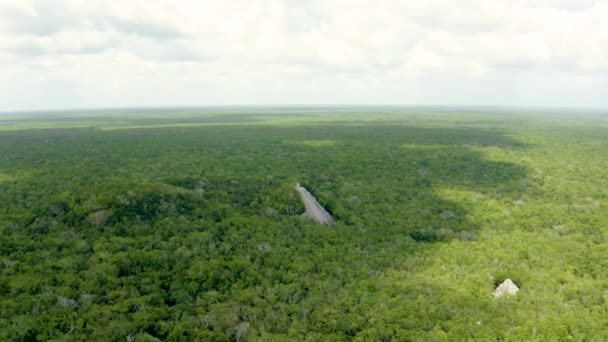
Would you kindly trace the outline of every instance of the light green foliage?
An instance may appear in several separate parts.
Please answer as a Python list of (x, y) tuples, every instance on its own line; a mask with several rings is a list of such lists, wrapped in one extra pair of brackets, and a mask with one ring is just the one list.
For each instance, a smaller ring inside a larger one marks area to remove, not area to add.
[(334, 140), (307, 140), (303, 141), (299, 141), (293, 142), (294, 144), (299, 145), (311, 147), (325, 147), (334, 145), (337, 142)]
[[(146, 341), (343, 340), (373, 341), (430, 340), (607, 340), (606, 318), (608, 303), (608, 162), (607, 117), (588, 114), (575, 116), (538, 114), (404, 112), (396, 108), (264, 109), (235, 108), (177, 112), (60, 114), (0, 119), (0, 340)], [(301, 216), (304, 209), (291, 184), (301, 181), (338, 220), (335, 226), (320, 226)], [(508, 277), (522, 288), (516, 296), (492, 299), (493, 288)]]

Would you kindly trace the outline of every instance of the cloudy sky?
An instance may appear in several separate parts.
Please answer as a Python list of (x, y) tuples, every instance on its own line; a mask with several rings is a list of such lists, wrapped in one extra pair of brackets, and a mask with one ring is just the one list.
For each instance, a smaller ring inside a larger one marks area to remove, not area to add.
[(48, 109), (55, 108), (277, 104), (392, 104), (608, 107), (608, 0), (430, 0), (426, 1), (358, 0), (144, 0), (0, 0), (0, 110)]

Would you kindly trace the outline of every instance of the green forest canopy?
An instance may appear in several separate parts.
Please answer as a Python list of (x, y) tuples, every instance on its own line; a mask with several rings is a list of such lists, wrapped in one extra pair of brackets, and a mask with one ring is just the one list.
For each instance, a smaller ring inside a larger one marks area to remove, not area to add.
[[(187, 341), (296, 340), (583, 340), (608, 338), (607, 312), (608, 284), (607, 147), (608, 117), (595, 114), (445, 112), (386, 108), (251, 108), (175, 112), (109, 113), (77, 113), (0, 117), (0, 339), (24, 341), (47, 340)], [(304, 209), (292, 185), (296, 180), (305, 185), (337, 220), (337, 225), (320, 226), (300, 215)], [(507, 277), (522, 289), (516, 296), (492, 299), (492, 290)]]

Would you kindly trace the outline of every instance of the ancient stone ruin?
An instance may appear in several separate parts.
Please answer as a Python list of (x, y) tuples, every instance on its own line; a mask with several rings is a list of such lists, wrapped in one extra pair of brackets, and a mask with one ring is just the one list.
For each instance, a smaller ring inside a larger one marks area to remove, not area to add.
[(514, 295), (519, 291), (519, 287), (510, 279), (508, 278), (496, 288), (493, 294), (494, 297), (496, 298), (504, 296), (505, 294)]

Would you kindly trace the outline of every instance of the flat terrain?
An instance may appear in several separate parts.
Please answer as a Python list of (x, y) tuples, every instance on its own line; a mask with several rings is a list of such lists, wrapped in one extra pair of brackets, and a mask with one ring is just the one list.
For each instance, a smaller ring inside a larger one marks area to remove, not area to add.
[[(0, 340), (126, 341), (195, 341), (292, 340), (296, 341), (511, 340), (608, 340), (608, 157), (608, 116), (603, 113), (498, 111), (475, 109), (373, 108), (241, 108), (173, 109), (0, 115)], [(303, 216), (305, 208), (293, 184), (300, 181), (335, 219), (334, 225), (321, 225)], [(515, 296), (493, 297), (495, 287), (509, 277), (520, 289)]]

